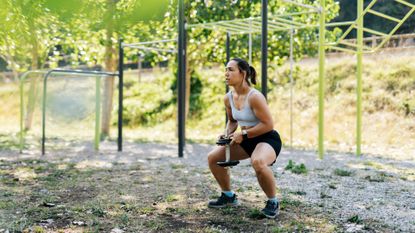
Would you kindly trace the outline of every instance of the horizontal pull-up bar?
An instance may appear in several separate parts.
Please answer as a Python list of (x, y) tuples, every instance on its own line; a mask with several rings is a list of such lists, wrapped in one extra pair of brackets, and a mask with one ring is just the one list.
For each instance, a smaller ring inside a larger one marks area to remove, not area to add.
[[(95, 141), (94, 139), (95, 144), (95, 148), (98, 149), (99, 139), (99, 123), (100, 114), (98, 109), (100, 102), (100, 78), (103, 78), (105, 76), (115, 76), (119, 77), (119, 73), (114, 73), (98, 71), (73, 70), (54, 69), (44, 74), (43, 86), (42, 107), (42, 155), (46, 154), (45, 153), (46, 129), (46, 107), (47, 81), (49, 76), (54, 73), (78, 74), (91, 75), (97, 76), (96, 89), (96, 116)], [(119, 152), (121, 148), (120, 142), (118, 145)], [(120, 88), (122, 87), (122, 84), (119, 84)], [(118, 124), (122, 124), (122, 122), (118, 122)]]
[(132, 45), (127, 47), (131, 48), (144, 50), (151, 51), (164, 52), (177, 53), (177, 51), (173, 49), (165, 49), (153, 47), (138, 46)]
[(123, 47), (127, 47), (139, 45), (152, 44), (158, 43), (173, 42), (177, 42), (177, 39), (164, 39), (164, 40), (148, 41), (132, 43), (122, 43), (121, 46)]

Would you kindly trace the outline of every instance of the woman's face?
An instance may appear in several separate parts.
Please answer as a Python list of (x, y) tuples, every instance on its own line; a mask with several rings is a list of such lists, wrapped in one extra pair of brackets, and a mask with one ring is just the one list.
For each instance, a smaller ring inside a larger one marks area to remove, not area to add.
[(225, 69), (226, 84), (230, 86), (234, 86), (239, 84), (243, 81), (244, 77), (244, 73), (239, 70), (238, 66), (236, 61), (232, 60), (230, 61), (229, 61)]

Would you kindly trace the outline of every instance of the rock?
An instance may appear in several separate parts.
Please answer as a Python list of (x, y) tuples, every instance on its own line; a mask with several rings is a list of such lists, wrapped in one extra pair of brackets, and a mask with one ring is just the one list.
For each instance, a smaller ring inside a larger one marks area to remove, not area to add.
[(86, 225), (85, 222), (81, 221), (73, 221), (72, 224), (80, 226), (85, 226)]
[(125, 231), (118, 228), (115, 228), (111, 230), (111, 233), (122, 233)]

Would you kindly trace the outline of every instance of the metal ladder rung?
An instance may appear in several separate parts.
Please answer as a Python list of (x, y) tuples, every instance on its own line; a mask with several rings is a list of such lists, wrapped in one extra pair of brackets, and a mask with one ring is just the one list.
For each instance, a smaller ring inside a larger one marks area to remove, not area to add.
[(410, 3), (403, 0), (395, 0), (395, 1), (407, 6), (413, 8), (415, 8), (415, 5)]
[[(371, 29), (363, 27), (363, 29), (362, 27), (363, 31), (371, 33), (376, 35), (383, 36), (388, 36), (388, 34), (386, 34), (382, 32), (381, 32)], [(360, 28), (355, 24), (352, 26), (356, 29)]]
[[(340, 44), (348, 46), (357, 48), (358, 46), (357, 44), (353, 43), (351, 43), (343, 41), (339, 41), (338, 44)], [(365, 46), (361, 47), (364, 49), (371, 50), (372, 48)]]
[(341, 51), (346, 52), (356, 53), (356, 51), (351, 49), (344, 48), (336, 46), (331, 46), (328, 48)]
[(372, 14), (386, 19), (397, 22), (398, 23), (402, 22), (401, 21), (400, 19), (390, 16), (380, 12), (374, 10), (368, 9), (368, 12)]

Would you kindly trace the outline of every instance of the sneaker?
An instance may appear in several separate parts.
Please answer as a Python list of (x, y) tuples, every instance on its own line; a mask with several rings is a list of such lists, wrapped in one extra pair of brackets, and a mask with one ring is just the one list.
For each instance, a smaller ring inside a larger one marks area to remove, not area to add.
[(215, 201), (216, 200), (210, 201), (209, 200), (208, 207), (213, 208), (221, 208), (229, 206), (237, 206), (238, 204), (238, 202), (236, 194), (235, 194), (231, 197), (229, 197), (223, 193), (222, 193), (220, 197)]
[(267, 202), (266, 200), (266, 205), (264, 209), (261, 210), (262, 214), (263, 214), (268, 218), (276, 218), (278, 214), (279, 208), (279, 203), (277, 202), (273, 202), (268, 200)]

